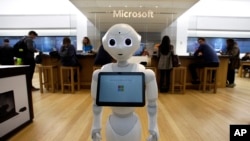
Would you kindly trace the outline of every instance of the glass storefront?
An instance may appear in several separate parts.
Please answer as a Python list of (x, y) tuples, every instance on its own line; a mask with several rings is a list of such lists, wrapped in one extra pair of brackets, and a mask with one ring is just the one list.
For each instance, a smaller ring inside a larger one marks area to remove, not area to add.
[[(62, 45), (62, 43), (64, 36), (38, 36), (35, 40), (36, 48), (41, 51), (44, 52), (48, 52), (52, 51), (56, 49), (57, 50), (59, 50)], [(11, 47), (12, 45), (13, 47), (15, 43), (19, 41), (19, 40), (23, 38), (24, 37), (18, 36), (9, 36), (3, 37), (4, 36), (0, 37), (0, 45), (4, 44), (3, 43), (3, 40), (7, 38), (8, 39), (9, 39)], [(77, 41), (76, 40), (76, 36), (70, 36), (71, 42), (76, 48)]]
[[(205, 38), (207, 43), (208, 44), (212, 47), (213, 47), (216, 52), (223, 51), (225, 50), (226, 46), (226, 40), (229, 38), (219, 37), (207, 37)], [(240, 52), (243, 53), (250, 52), (250, 38), (233, 38), (237, 43), (240, 49)], [(197, 41), (198, 38), (196, 37), (188, 37), (187, 48), (187, 52), (193, 52), (197, 49), (199, 45)]]

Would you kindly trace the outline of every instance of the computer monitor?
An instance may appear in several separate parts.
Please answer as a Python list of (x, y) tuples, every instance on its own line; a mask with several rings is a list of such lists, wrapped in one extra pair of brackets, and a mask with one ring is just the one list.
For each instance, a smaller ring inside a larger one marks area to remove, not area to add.
[(145, 77), (143, 72), (100, 72), (98, 77), (97, 92), (96, 104), (99, 106), (109, 106), (128, 107), (141, 107), (145, 105)]

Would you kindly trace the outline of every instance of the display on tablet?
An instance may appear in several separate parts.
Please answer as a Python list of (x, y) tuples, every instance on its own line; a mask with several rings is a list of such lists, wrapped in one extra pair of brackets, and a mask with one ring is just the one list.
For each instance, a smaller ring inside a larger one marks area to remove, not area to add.
[(96, 105), (101, 106), (112, 106), (131, 107), (141, 107), (145, 105), (145, 76), (143, 72), (100, 72), (98, 76)]

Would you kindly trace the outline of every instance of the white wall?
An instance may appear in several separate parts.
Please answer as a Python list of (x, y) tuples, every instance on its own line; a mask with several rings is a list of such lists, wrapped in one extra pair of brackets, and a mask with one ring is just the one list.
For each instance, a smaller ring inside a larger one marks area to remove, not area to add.
[[(26, 35), (29, 30), (36, 30), (40, 36), (51, 35), (63, 35), (67, 36), (72, 35), (77, 35), (77, 49), (82, 49), (82, 38), (85, 36), (89, 36), (95, 48), (99, 48), (100, 37), (100, 33), (86, 18), (69, 0), (0, 0), (0, 36), (20, 36)], [(162, 35), (169, 35), (173, 44), (176, 46), (176, 52), (179, 54), (186, 54), (187, 40), (188, 35), (189, 36), (218, 37), (250, 37), (250, 7), (249, 9), (250, 1), (248, 0), (201, 0), (199, 2), (180, 17), (171, 26), (166, 28), (162, 33)]]
[(176, 52), (177, 46), (176, 48), (177, 33), (177, 23), (175, 20), (169, 27), (165, 28), (161, 34), (161, 41), (163, 37), (167, 35), (167, 37), (168, 35), (171, 41), (171, 43), (174, 47), (174, 51)]
[(75, 35), (76, 29), (76, 15), (43, 15), (39, 14), (41, 15), (0, 15), (1, 20), (0, 25), (1, 28), (0, 33), (1, 36), (10, 35), (16, 36), (19, 35), (27, 35), (28, 31), (31, 30), (39, 30), (37, 31), (39, 35)]
[(179, 54), (186, 55), (187, 41), (187, 37), (191, 36), (194, 37), (220, 37), (243, 38), (250, 38), (250, 1), (248, 0), (201, 0), (180, 17), (178, 18), (177, 23), (177, 42), (176, 40), (177, 48), (177, 53)]
[(176, 36), (177, 34), (176, 43), (176, 53), (180, 55), (187, 55), (186, 51), (187, 49), (187, 43), (188, 31), (187, 33), (188, 29), (188, 22), (189, 18), (186, 16), (181, 16), (177, 21), (177, 31)]
[(241, 37), (245, 38), (250, 37), (250, 17), (228, 17), (222, 16), (224, 17), (204, 16), (194, 16), (189, 18), (188, 36), (196, 36), (215, 37)]
[[(67, 34), (71, 35), (71, 29), (74, 30), (76, 29), (76, 23), (77, 9), (67, 0), (12, 0), (0, 0), (0, 16), (1, 20), (0, 25), (1, 29), (10, 30), (24, 30), (24, 29), (28, 30), (32, 29), (45, 30), (49, 30), (53, 29), (60, 30), (60, 29), (69, 31)], [(4, 32), (1, 34), (9, 34)]]
[(100, 33), (101, 35), (100, 31), (97, 29), (98, 28), (94, 26), (93, 23), (92, 23), (88, 21), (87, 26), (88, 24), (87, 29), (87, 34), (89, 38), (94, 49), (94, 51), (98, 51), (99, 48), (101, 44), (101, 37)]
[(77, 35), (77, 49), (82, 49), (82, 37), (87, 36), (87, 20), (85, 16), (68, 0), (0, 0), (0, 36), (20, 36), (27, 35), (28, 31), (33, 30), (37, 31), (38, 34), (42, 36), (51, 36), (55, 35), (60, 36), (72, 36)]

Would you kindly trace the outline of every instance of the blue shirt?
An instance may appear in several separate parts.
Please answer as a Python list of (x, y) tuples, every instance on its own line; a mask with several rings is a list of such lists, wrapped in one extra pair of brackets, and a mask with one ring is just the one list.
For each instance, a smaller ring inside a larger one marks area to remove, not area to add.
[(84, 52), (88, 52), (92, 51), (92, 47), (93, 49), (92, 45), (85, 45), (87, 46), (83, 46), (83, 50)]

